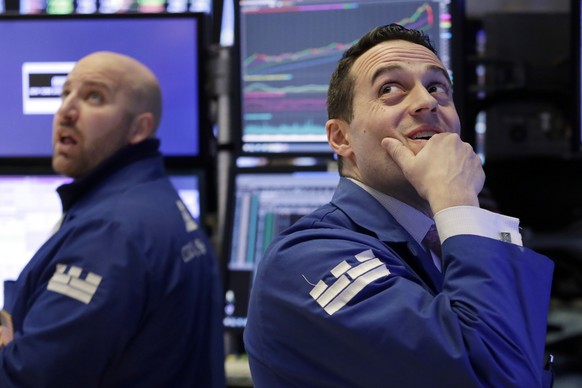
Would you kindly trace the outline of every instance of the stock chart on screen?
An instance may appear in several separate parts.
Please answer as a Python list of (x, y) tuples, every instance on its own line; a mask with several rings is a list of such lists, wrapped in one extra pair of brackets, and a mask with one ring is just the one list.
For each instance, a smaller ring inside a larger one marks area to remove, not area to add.
[(240, 40), (242, 83), (242, 151), (250, 153), (331, 153), (326, 141), (325, 124), (327, 119), (326, 106), (326, 95), (331, 74), (343, 52), (363, 34), (374, 27), (395, 22), (409, 28), (421, 29), (429, 35), (445, 65), (451, 70), (451, 25), (450, 0), (440, 1), (415, 1), (293, 2), (267, 3), (242, 1), (240, 10), (241, 30)]

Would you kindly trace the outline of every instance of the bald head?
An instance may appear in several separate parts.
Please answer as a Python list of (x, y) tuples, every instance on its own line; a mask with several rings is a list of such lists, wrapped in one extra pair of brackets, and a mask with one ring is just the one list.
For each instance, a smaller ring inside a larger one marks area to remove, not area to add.
[(79, 60), (75, 66), (73, 72), (84, 69), (86, 67), (97, 68), (109, 73), (118, 79), (119, 84), (126, 88), (133, 103), (133, 114), (138, 114), (146, 112), (151, 112), (154, 118), (153, 129), (151, 136), (154, 135), (159, 125), (162, 112), (162, 101), (161, 90), (157, 78), (150, 69), (140, 62), (129, 56), (113, 52), (105, 51), (100, 51), (88, 55)]
[(63, 88), (61, 104), (53, 119), (53, 168), (59, 173), (76, 178), (81, 177), (125, 146), (138, 143), (155, 136), (160, 121), (161, 111), (161, 93), (158, 81), (153, 73), (143, 64), (128, 56), (110, 52), (95, 52), (79, 60), (69, 74)]

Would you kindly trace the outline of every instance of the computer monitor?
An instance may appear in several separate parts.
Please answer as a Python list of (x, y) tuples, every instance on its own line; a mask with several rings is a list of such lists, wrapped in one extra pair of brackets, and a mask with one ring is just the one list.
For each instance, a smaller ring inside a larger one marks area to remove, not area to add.
[(211, 0), (153, 0), (143, 1), (135, 0), (127, 1), (105, 0), (20, 0), (18, 5), (20, 14), (68, 14), (117, 13), (132, 12), (153, 13), (170, 12), (174, 13), (179, 12), (210, 12), (212, 3)]
[[(240, 108), (240, 151), (247, 154), (332, 154), (326, 140), (325, 123), (327, 119), (326, 106), (326, 95), (331, 74), (344, 51), (362, 35), (374, 27), (395, 22), (408, 27), (422, 30), (430, 36), (442, 60), (455, 79), (461, 76), (461, 32), (464, 13), (464, 2), (460, 0), (339, 0), (332, 2), (321, 0), (294, 0), (283, 2), (241, 0), (239, 10), (238, 60), (241, 75)], [(455, 85), (455, 98), (459, 109), (463, 100), (461, 94), (462, 81)]]
[(232, 191), (231, 206), (228, 212), (231, 218), (228, 223), (227, 240), (227, 268), (225, 278), (225, 313), (224, 324), (226, 328), (241, 329), (245, 326), (249, 296), (255, 269), (267, 247), (278, 234), (303, 216), (311, 212), (321, 205), (330, 201), (339, 180), (338, 171), (303, 171), (279, 170), (272, 168), (254, 169), (236, 169), (231, 177)]
[(59, 105), (62, 86), (67, 74), (78, 59), (94, 51), (107, 50), (127, 54), (145, 63), (159, 78), (163, 96), (163, 111), (158, 135), (161, 140), (161, 151), (168, 157), (189, 158), (194, 165), (194, 159), (203, 159), (209, 148), (204, 142), (210, 141), (212, 130), (207, 113), (207, 98), (203, 97), (204, 81), (205, 19), (207, 15), (196, 13), (177, 14), (126, 14), (104, 15), (0, 15), (0, 81), (2, 113), (0, 117), (0, 158), (40, 158), (51, 156), (51, 134), (52, 118)]
[(15, 279), (22, 269), (40, 246), (50, 235), (52, 229), (61, 217), (61, 203), (55, 190), (59, 186), (71, 180), (65, 177), (47, 174), (27, 174), (25, 175), (0, 175), (0, 245), (2, 249), (2, 260), (0, 260), (0, 305), (3, 305), (3, 280)]
[[(3, 284), (5, 280), (16, 279), (23, 268), (50, 235), (52, 230), (59, 220), (62, 212), (61, 203), (56, 190), (58, 186), (70, 182), (70, 178), (52, 174), (33, 173), (0, 175), (0, 247), (2, 247), (2, 257), (0, 261), (0, 309), (4, 302)], [(204, 184), (202, 180), (203, 176), (200, 171), (170, 172), (169, 177), (176, 190), (192, 215), (199, 219), (204, 213)]]

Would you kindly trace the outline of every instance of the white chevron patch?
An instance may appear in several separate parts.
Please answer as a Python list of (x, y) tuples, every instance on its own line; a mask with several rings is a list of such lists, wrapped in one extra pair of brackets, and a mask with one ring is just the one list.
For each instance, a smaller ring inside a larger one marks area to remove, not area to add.
[(378, 279), (388, 276), (390, 272), (384, 263), (375, 258), (371, 250), (366, 250), (354, 256), (359, 264), (353, 266), (346, 261), (343, 261), (334, 267), (330, 272), (336, 279), (330, 286), (321, 280), (314, 286), (310, 293), (314, 300), (330, 315), (332, 315), (343, 307), (361, 291), (368, 285)]
[(69, 266), (62, 264), (58, 264), (55, 272), (48, 284), (47, 290), (61, 294), (82, 302), (88, 304), (97, 290), (100, 283), (101, 283), (102, 277), (90, 272), (81, 280), (82, 268), (75, 266)]

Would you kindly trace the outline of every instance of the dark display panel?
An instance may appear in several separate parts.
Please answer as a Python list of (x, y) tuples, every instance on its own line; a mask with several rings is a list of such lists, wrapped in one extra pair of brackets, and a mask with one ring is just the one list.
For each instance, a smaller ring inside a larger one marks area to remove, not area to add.
[(571, 44), (572, 48), (571, 53), (574, 66), (573, 74), (575, 79), (576, 91), (574, 100), (573, 115), (574, 119), (573, 148), (574, 152), (578, 153), (582, 152), (582, 66), (582, 0), (571, 0), (571, 23), (570, 28), (572, 32), (571, 37)]

